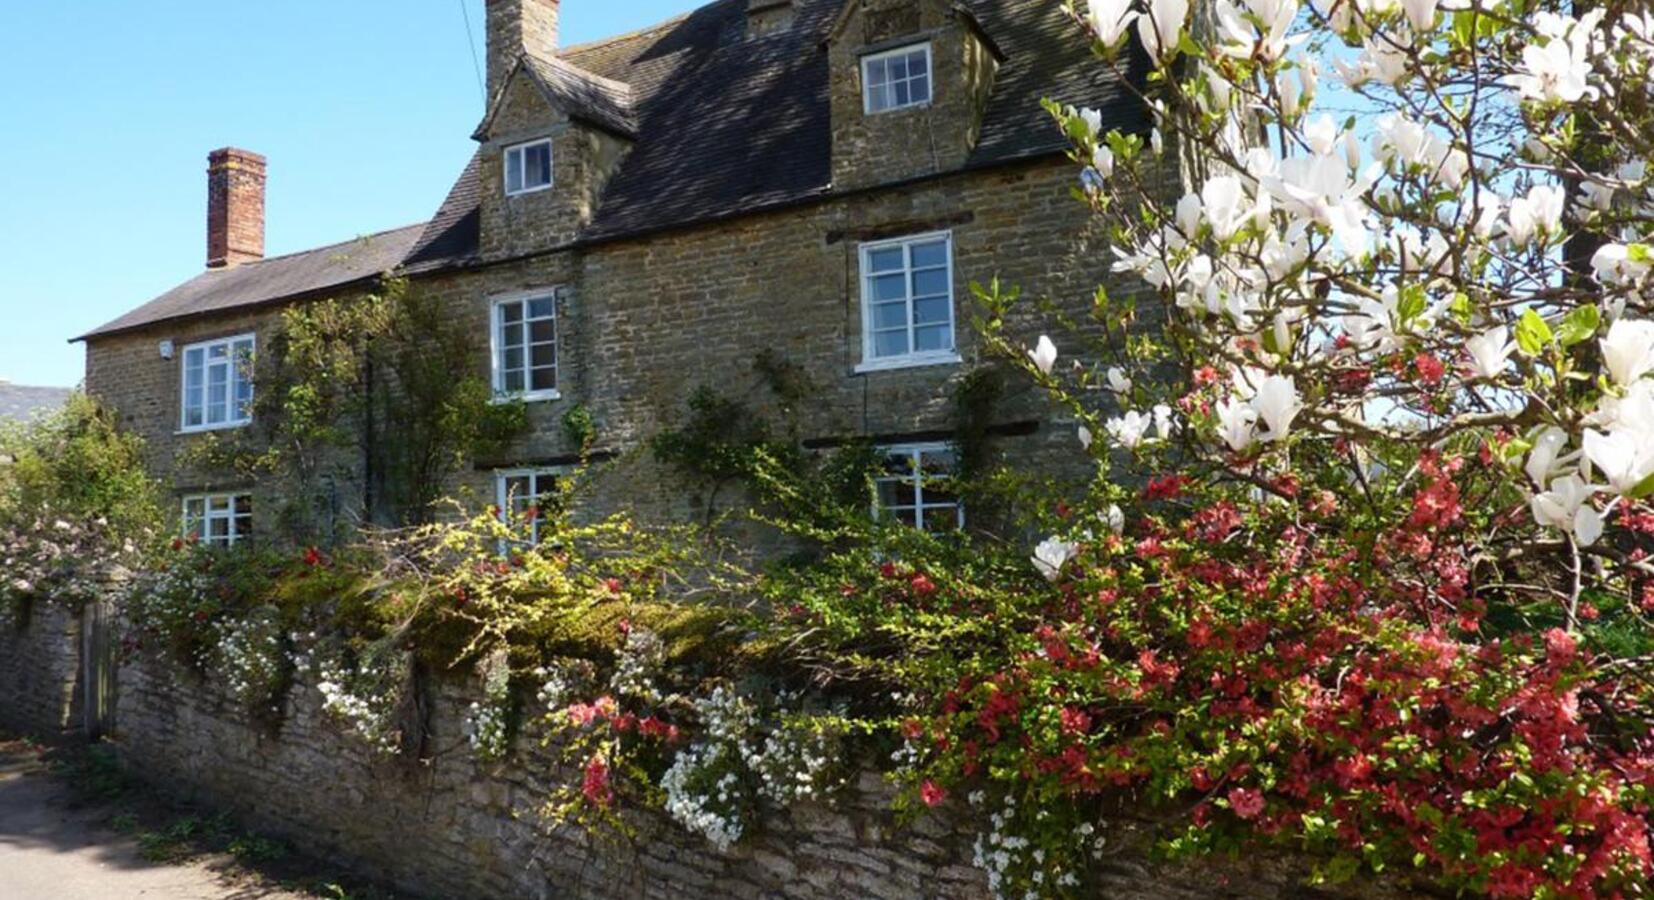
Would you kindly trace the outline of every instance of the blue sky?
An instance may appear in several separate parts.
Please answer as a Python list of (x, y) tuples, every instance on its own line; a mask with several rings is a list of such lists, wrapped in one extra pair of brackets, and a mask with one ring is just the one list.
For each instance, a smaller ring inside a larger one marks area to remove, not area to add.
[[(273, 256), (427, 219), (475, 147), (469, 136), (483, 109), (462, 7), (482, 54), (482, 0), (285, 0), (279, 3), (216, 0), (0, 2), (0, 379), (22, 384), (75, 385), (82, 379), (83, 351), (65, 342), (197, 274), (205, 264), (205, 154), (227, 144), (268, 155), (267, 253)], [(692, 0), (563, 0), (563, 43), (575, 44), (639, 28), (702, 5)]]

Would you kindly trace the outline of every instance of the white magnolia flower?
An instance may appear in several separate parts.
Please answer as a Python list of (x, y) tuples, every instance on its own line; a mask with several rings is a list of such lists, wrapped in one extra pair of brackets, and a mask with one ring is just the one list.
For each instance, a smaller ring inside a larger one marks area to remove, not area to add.
[(1099, 135), (1102, 130), (1102, 112), (1096, 108), (1084, 107), (1078, 110), (1079, 116), (1088, 129), (1088, 133), (1094, 136)]
[(1485, 190), (1479, 194), (1475, 201), (1474, 218), (1472, 229), (1476, 236), (1485, 240), (1493, 234), (1504, 207), (1504, 200), (1491, 190)]
[(1203, 211), (1203, 200), (1199, 194), (1191, 192), (1186, 194), (1179, 200), (1174, 209), (1174, 218), (1179, 232), (1190, 239), (1196, 236)]
[(1258, 43), (1257, 56), (1267, 62), (1282, 58), (1289, 45), (1303, 42), (1303, 38), (1289, 39), (1288, 35), (1299, 8), (1299, 0), (1246, 0), (1247, 7), (1260, 25), (1262, 30)]
[(1512, 77), (1512, 83), (1524, 98), (1550, 102), (1575, 103), (1593, 91), (1589, 84), (1591, 69), (1589, 38), (1603, 11), (1597, 9), (1578, 22), (1547, 11), (1534, 14), (1533, 20), (1536, 30), (1547, 36), (1542, 43), (1529, 44), (1522, 52), (1522, 69)]
[(1619, 429), (1606, 434), (1593, 430), (1586, 430), (1583, 442), (1585, 454), (1601, 473), (1611, 489), (1622, 496), (1630, 493), (1654, 472), (1654, 442), (1649, 441), (1647, 435), (1628, 429)]
[(1066, 563), (1078, 553), (1078, 544), (1052, 537), (1042, 542), (1037, 546), (1031, 559), (1038, 571), (1047, 579), (1053, 581), (1057, 579)]
[(1573, 527), (1576, 514), (1593, 492), (1578, 475), (1567, 475), (1554, 480), (1547, 491), (1535, 495), (1530, 502), (1535, 522), (1545, 526), (1560, 529), (1568, 529)]
[(1571, 531), (1580, 546), (1591, 546), (1602, 536), (1605, 523), (1604, 516), (1588, 502), (1595, 490), (1576, 475), (1569, 475), (1555, 480), (1548, 491), (1536, 495), (1531, 502), (1534, 519), (1538, 524), (1564, 531)]
[(1058, 356), (1057, 348), (1048, 336), (1041, 335), (1034, 350), (1029, 352), (1029, 357), (1043, 374), (1050, 374), (1054, 366)]
[(1465, 347), (1471, 358), (1471, 370), (1478, 377), (1486, 379), (1496, 379), (1502, 375), (1515, 346), (1509, 339), (1509, 329), (1502, 324), (1469, 339), (1465, 343)]
[(1369, 242), (1367, 207), (1362, 196), (1369, 184), (1368, 177), (1354, 178), (1345, 160), (1336, 154), (1294, 157), (1281, 161), (1276, 172), (1261, 179), (1263, 185), (1289, 215), (1328, 227), (1347, 253), (1358, 254), (1365, 250)]
[(1601, 536), (1605, 528), (1605, 517), (1591, 505), (1587, 504), (1581, 506), (1574, 517), (1573, 533), (1578, 544), (1583, 547), (1588, 547), (1594, 544)]
[(1525, 470), (1528, 475), (1536, 485), (1542, 488), (1546, 486), (1552, 474), (1560, 465), (1565, 463), (1562, 453), (1568, 442), (1568, 435), (1559, 428), (1552, 426), (1545, 429), (1534, 441)]
[(1630, 247), (1623, 244), (1611, 243), (1602, 246), (1595, 252), (1591, 261), (1595, 276), (1600, 283), (1612, 286), (1640, 281), (1649, 274), (1651, 262), (1646, 253), (1640, 253), (1634, 258)]
[(1118, 367), (1109, 367), (1105, 374), (1107, 389), (1117, 395), (1124, 395), (1131, 391), (1133, 384), (1132, 380), (1125, 374), (1124, 370)]
[(1438, 0), (1401, 0), (1401, 5), (1409, 23), (1415, 32), (1421, 34), (1428, 31), (1434, 27), (1437, 12)]
[(1374, 139), (1374, 152), (1377, 157), (1387, 162), (1399, 163), (1402, 168), (1413, 168), (1451, 188), (1459, 188), (1470, 169), (1468, 156), (1443, 135), (1404, 115), (1388, 114), (1379, 118), (1376, 123), (1377, 133)]
[(1158, 437), (1162, 440), (1169, 440), (1175, 431), (1176, 425), (1173, 409), (1168, 404), (1157, 404), (1153, 409), (1153, 416)]
[(1115, 158), (1113, 152), (1106, 143), (1099, 143), (1093, 154), (1093, 166), (1101, 177), (1106, 178), (1113, 176)]
[(1565, 195), (1561, 188), (1548, 185), (1540, 185), (1532, 188), (1525, 197), (1514, 197), (1509, 205), (1506, 234), (1512, 245), (1519, 248), (1525, 245), (1537, 235), (1553, 237), (1561, 233), (1561, 220), (1565, 205)]
[(1654, 369), (1654, 321), (1642, 320), (1620, 319), (1611, 326), (1607, 335), (1600, 343), (1605, 365), (1614, 381), (1621, 386), (1629, 386)]
[(1122, 509), (1116, 504), (1111, 504), (1106, 513), (1106, 519), (1109, 529), (1117, 534), (1123, 533), (1125, 525), (1124, 514)]
[(1295, 418), (1304, 408), (1292, 377), (1275, 375), (1264, 380), (1252, 401), (1252, 407), (1268, 429), (1259, 437), (1265, 441), (1278, 441), (1286, 437)]
[(1253, 215), (1245, 190), (1239, 178), (1232, 176), (1218, 176), (1210, 179), (1203, 185), (1200, 196), (1201, 208), (1205, 218), (1212, 227), (1214, 235), (1219, 241), (1228, 240)]
[(1218, 436), (1231, 450), (1237, 453), (1244, 452), (1254, 443), (1257, 413), (1251, 406), (1237, 399), (1228, 398), (1219, 402), (1215, 409), (1219, 425)]
[(1117, 47), (1122, 36), (1139, 14), (1131, 9), (1132, 0), (1089, 0), (1088, 10), (1090, 23), (1099, 40), (1109, 48)]
[(1189, 13), (1189, 0), (1149, 0), (1147, 13), (1137, 20), (1138, 35), (1144, 47), (1153, 59), (1164, 62), (1176, 51), (1181, 30)]
[(1134, 450), (1141, 446), (1150, 428), (1155, 425), (1155, 416), (1134, 411), (1129, 411), (1123, 415), (1109, 420), (1106, 424), (1107, 430), (1117, 443), (1129, 450)]
[(1340, 135), (1338, 127), (1330, 115), (1322, 114), (1306, 124), (1303, 130), (1303, 136), (1311, 151), (1319, 155), (1329, 155), (1336, 149)]
[(1089, 450), (1093, 442), (1093, 435), (1089, 428), (1081, 425), (1078, 429), (1078, 437), (1084, 449)]

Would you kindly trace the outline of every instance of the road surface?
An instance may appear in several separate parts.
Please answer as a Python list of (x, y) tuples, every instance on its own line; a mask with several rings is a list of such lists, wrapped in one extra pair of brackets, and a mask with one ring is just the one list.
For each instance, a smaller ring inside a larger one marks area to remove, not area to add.
[(135, 838), (117, 833), (109, 827), (110, 809), (77, 803), (70, 788), (47, 773), (35, 754), (21, 744), (0, 741), (0, 898), (7, 900), (258, 900), (302, 900), (306, 895), (289, 893), (248, 878), (233, 879), (214, 870), (210, 860), (168, 864), (145, 861)]

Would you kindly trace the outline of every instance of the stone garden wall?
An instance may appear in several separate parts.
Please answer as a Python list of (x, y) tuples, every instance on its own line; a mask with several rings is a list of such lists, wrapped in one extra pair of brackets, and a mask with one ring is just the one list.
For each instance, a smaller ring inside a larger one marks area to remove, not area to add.
[(80, 669), (81, 614), (56, 604), (33, 603), (19, 608), (0, 603), (0, 727), (22, 734), (52, 736), (79, 725), (81, 714)]
[[(212, 686), (157, 659), (128, 660), (120, 669), (114, 742), (127, 769), (170, 792), (234, 813), (249, 826), (417, 897), (462, 900), (534, 900), (538, 898), (659, 898), (663, 900), (748, 898), (877, 898), (969, 900), (988, 896), (985, 879), (971, 864), (973, 833), (956, 809), (903, 825), (888, 811), (890, 795), (878, 776), (866, 775), (833, 808), (802, 807), (772, 817), (730, 853), (720, 853), (662, 816), (639, 814), (631, 840), (596, 840), (579, 828), (548, 826), (538, 813), (558, 784), (579, 785), (579, 773), (561, 768), (532, 735), (521, 740), (509, 764), (479, 764), (463, 735), (464, 712), (474, 698), (470, 685), (438, 680), (428, 692), (429, 759), (417, 761), (382, 757), (323, 717), (318, 688), (302, 679), (290, 694), (279, 726), (254, 721)], [(80, 643), (77, 616), (48, 605), (0, 637), (0, 723), (39, 733), (69, 725)], [(1190, 870), (1151, 866), (1121, 824), (1098, 867), (1099, 896), (1113, 898), (1314, 897), (1300, 882), (1302, 868), (1264, 858), (1214, 861)]]

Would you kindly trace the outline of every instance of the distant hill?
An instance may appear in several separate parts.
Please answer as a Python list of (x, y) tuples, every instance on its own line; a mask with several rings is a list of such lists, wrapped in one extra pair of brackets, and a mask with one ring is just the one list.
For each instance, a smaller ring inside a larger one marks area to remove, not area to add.
[(21, 386), (0, 381), (0, 420), (25, 421), (63, 406), (73, 392), (67, 388)]

